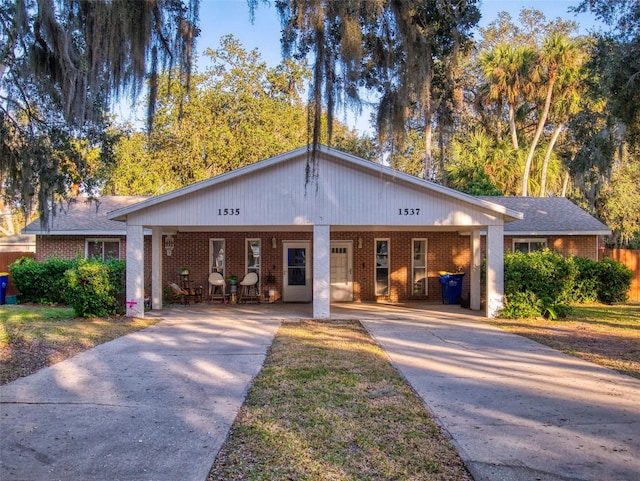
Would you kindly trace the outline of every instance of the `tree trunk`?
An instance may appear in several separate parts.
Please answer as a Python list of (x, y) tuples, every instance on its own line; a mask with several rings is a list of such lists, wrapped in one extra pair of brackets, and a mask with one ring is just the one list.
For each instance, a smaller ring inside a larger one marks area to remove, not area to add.
[(542, 168), (541, 177), (540, 189), (539, 193), (539, 197), (543, 197), (545, 196), (548, 166), (553, 149), (562, 130), (564, 125), (561, 121), (557, 126), (553, 133), (546, 150)]
[(509, 104), (509, 124), (511, 135), (512, 143), (515, 150), (519, 149), (516, 127), (515, 118), (515, 107), (513, 104)]
[(529, 175), (535, 150), (541, 136), (549, 113), (550, 107), (554, 84), (556, 79), (556, 75), (550, 76), (543, 112), (539, 119), (537, 128), (534, 137), (530, 146), (525, 164), (522, 181), (521, 196), (528, 196), (528, 189)]
[(447, 186), (449, 185), (445, 162), (445, 126), (440, 124), (438, 129), (439, 135), (440, 152), (439, 165), (440, 173), (441, 185)]
[(569, 170), (567, 169), (565, 172), (562, 190), (562, 194), (561, 195), (562, 197), (566, 197), (568, 189), (569, 180), (570, 176), (569, 174)]
[(424, 171), (424, 180), (432, 180), (431, 176), (433, 164), (432, 141), (432, 135), (431, 116), (430, 109), (427, 109), (427, 112), (425, 112), (425, 148)]

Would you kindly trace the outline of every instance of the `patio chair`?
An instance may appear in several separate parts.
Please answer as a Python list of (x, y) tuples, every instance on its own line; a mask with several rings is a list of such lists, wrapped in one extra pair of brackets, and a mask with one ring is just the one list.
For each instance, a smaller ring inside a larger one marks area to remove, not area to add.
[(180, 302), (186, 305), (188, 305), (189, 292), (181, 287), (177, 284), (172, 282), (168, 284), (169, 292), (171, 296), (170, 303), (176, 302)]
[(243, 280), (239, 283), (241, 287), (239, 297), (239, 302), (245, 302), (251, 299), (259, 303), (258, 277), (257, 273), (253, 272), (248, 272), (245, 276)]
[(226, 283), (222, 275), (217, 272), (212, 272), (208, 278), (209, 288), (208, 301), (211, 302), (216, 299), (218, 299), (224, 302), (226, 295)]

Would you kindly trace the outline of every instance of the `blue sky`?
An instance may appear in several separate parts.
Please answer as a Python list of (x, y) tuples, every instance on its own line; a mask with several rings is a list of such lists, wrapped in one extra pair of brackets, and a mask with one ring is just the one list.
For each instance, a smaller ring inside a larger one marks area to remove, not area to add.
[[(255, 13), (254, 23), (250, 22), (247, 0), (201, 0), (200, 13), (200, 22), (201, 34), (197, 42), (197, 52), (201, 61), (198, 67), (201, 72), (206, 68), (202, 53), (208, 48), (217, 49), (222, 36), (232, 34), (240, 41), (246, 50), (257, 48), (262, 58), (270, 65), (276, 66), (281, 61), (280, 24), (275, 7), (260, 3)], [(482, 19), (479, 26), (485, 26), (497, 17), (498, 12), (508, 11), (516, 21), (520, 10), (525, 7), (542, 11), (549, 20), (558, 17), (574, 20), (579, 24), (582, 33), (586, 33), (594, 26), (593, 17), (587, 14), (576, 17), (573, 13), (568, 13), (569, 7), (578, 5), (579, 0), (483, 0), (481, 4)], [(369, 112), (365, 112), (357, 119), (351, 113), (345, 118), (338, 114), (339, 118), (362, 132), (370, 130), (368, 123)]]
[[(198, 41), (198, 52), (202, 53), (207, 47), (216, 48), (219, 44), (220, 37), (227, 34), (232, 34), (239, 39), (247, 50), (257, 48), (264, 60), (271, 64), (276, 64), (281, 60), (280, 37), (280, 23), (274, 6), (258, 5), (253, 25), (249, 19), (249, 12), (246, 0), (201, 0), (200, 16), (201, 30), (201, 35)], [(515, 20), (523, 7), (537, 9), (543, 12), (549, 20), (558, 17), (576, 20), (585, 33), (593, 23), (591, 15), (582, 15), (575, 17), (573, 13), (568, 13), (569, 7), (578, 5), (579, 0), (483, 0), (481, 6), (482, 18), (480, 25), (485, 26), (497, 17), (498, 12), (508, 11)]]

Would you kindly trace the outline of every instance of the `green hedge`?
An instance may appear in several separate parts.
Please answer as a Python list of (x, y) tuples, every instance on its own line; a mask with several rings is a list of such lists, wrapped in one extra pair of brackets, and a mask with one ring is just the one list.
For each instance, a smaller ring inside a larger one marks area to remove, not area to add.
[(9, 266), (12, 283), (21, 294), (20, 302), (31, 302), (41, 304), (60, 304), (65, 303), (65, 295), (66, 287), (65, 272), (77, 265), (79, 259), (67, 259), (51, 258), (43, 262), (38, 262), (28, 257), (24, 257), (17, 260)]
[(76, 259), (71, 260), (52, 258), (42, 262), (37, 262), (29, 258), (21, 258), (9, 266), (12, 281), (21, 294), (21, 302), (31, 302), (43, 304), (68, 304), (73, 307), (77, 316), (87, 317), (92, 316), (104, 316), (124, 313), (125, 261), (110, 260), (105, 262), (98, 260)]
[(566, 316), (570, 310), (568, 304), (590, 302), (614, 303), (626, 301), (632, 278), (632, 271), (623, 264), (615, 260), (607, 259), (600, 261), (577, 257), (564, 257), (547, 249), (542, 251), (526, 254), (519, 252), (505, 254), (505, 304), (501, 317), (512, 318), (519, 318), (543, 316), (553, 319)]

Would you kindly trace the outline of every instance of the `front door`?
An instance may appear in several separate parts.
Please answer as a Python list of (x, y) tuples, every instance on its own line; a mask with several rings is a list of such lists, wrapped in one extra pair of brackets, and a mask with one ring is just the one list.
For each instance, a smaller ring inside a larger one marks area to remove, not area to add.
[(349, 302), (353, 301), (353, 293), (352, 242), (336, 242), (331, 243), (330, 271), (331, 293), (331, 302)]
[(283, 244), (283, 288), (282, 297), (284, 302), (310, 302), (312, 298), (311, 254), (310, 241), (285, 241)]

